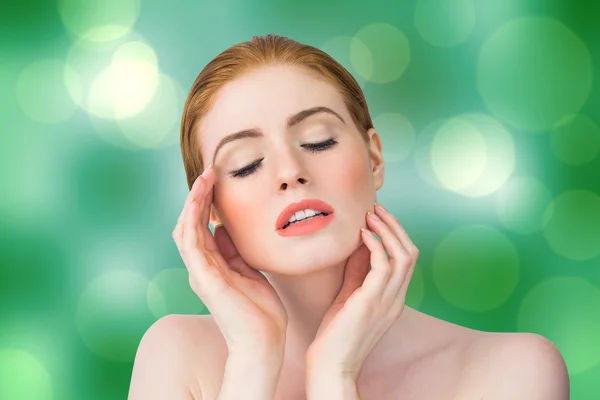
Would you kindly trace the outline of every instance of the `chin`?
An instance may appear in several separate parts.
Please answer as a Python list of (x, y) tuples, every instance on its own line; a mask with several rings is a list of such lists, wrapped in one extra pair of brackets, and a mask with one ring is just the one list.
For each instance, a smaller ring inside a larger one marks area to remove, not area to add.
[(281, 246), (275, 250), (276, 256), (269, 259), (265, 265), (269, 264), (274, 266), (278, 271), (272, 270), (271, 272), (289, 275), (303, 274), (324, 269), (343, 262), (361, 245), (362, 241), (360, 236), (350, 238), (350, 237), (338, 235), (321, 241), (308, 241), (305, 243), (294, 244), (288, 247)]

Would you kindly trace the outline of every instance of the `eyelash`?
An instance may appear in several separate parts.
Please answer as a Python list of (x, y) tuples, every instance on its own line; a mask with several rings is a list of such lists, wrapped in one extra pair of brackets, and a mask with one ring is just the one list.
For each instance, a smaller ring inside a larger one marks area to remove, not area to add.
[[(335, 139), (331, 138), (323, 142), (312, 143), (301, 145), (305, 148), (314, 153), (326, 150), (332, 147), (338, 143)], [(262, 159), (261, 159), (239, 170), (233, 172), (229, 175), (233, 178), (242, 178), (252, 174), (254, 172), (260, 168)]]

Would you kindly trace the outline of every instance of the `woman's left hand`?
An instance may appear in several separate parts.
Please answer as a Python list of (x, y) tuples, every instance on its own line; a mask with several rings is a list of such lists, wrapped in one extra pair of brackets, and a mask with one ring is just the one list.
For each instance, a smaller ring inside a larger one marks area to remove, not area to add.
[(307, 380), (312, 374), (332, 376), (336, 375), (356, 381), (363, 363), (370, 352), (399, 317), (404, 309), (406, 293), (419, 252), (397, 219), (388, 211), (375, 207), (376, 214), (381, 219), (373, 220), (371, 216), (367, 217), (368, 225), (381, 239), (382, 243), (366, 230), (361, 231), (363, 243), (349, 258), (346, 264), (344, 280), (342, 287), (323, 319), (315, 337), (306, 354)]

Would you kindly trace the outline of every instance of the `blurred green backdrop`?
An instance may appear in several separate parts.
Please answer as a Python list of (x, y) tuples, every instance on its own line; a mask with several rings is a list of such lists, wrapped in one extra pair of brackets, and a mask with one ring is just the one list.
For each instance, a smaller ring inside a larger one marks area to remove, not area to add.
[(0, 107), (2, 119), (0, 142), (0, 399), (126, 399), (137, 344), (151, 323), (168, 314), (209, 313), (188, 286), (187, 272), (170, 235), (188, 192), (179, 149), (179, 121), (187, 91), (203, 66), (225, 48), (256, 35), (275, 33), (324, 49), (345, 66), (361, 83), (384, 146), (387, 180), (377, 196), (398, 217), (421, 252), (406, 304), (437, 317), (480, 330), (536, 332), (552, 340), (563, 353), (570, 372), (572, 400), (600, 399), (600, 47), (600, 3), (585, 1), (504, 0), (306, 1), (231, 0), (170, 2), (151, 0), (28, 0), (4, 5), (0, 18)]

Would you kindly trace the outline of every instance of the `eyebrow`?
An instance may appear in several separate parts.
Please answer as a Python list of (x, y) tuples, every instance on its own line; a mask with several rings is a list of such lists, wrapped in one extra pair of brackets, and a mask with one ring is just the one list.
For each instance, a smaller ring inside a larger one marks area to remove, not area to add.
[[(337, 113), (328, 107), (318, 106), (303, 110), (289, 117), (287, 121), (287, 127), (288, 129), (298, 124), (305, 119), (313, 115), (320, 113), (328, 113), (333, 115), (340, 119), (345, 124), (344, 119)], [(216, 159), (217, 153), (225, 144), (241, 139), (263, 137), (263, 133), (258, 129), (246, 129), (228, 135), (221, 139), (217, 146), (213, 156), (213, 164)]]

